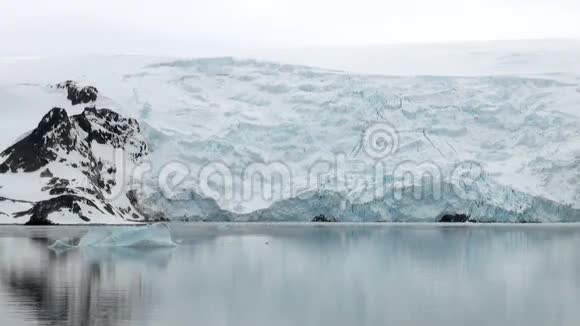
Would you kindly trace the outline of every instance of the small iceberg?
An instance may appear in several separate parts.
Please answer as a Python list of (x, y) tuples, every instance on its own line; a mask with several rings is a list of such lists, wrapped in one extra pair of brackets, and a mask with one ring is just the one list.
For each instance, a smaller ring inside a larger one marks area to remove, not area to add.
[(171, 248), (176, 247), (176, 243), (172, 239), (170, 230), (167, 224), (156, 224), (151, 226), (141, 227), (127, 227), (97, 228), (93, 229), (83, 236), (76, 245), (64, 240), (58, 240), (48, 248), (56, 252), (62, 252), (74, 249), (91, 248), (141, 248), (139, 249)]

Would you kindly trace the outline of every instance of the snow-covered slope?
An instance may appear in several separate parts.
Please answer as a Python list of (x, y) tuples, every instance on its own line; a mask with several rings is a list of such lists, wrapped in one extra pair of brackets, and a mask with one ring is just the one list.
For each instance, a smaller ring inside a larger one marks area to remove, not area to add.
[[(140, 166), (126, 172), (137, 185), (130, 194), (146, 209), (180, 220), (292, 220), (305, 221), (323, 213), (343, 221), (434, 221), (463, 214), (476, 221), (521, 222), (580, 221), (580, 77), (574, 70), (564, 71), (561, 65), (546, 65), (546, 71), (536, 67), (525, 74), (506, 73), (497, 75), (449, 76), (390, 76), (366, 75), (261, 61), (226, 58), (181, 60), (137, 57), (109, 58), (91, 58), (92, 65), (80, 67), (72, 58), (59, 72), (47, 73), (35, 80), (32, 73), (28, 84), (7, 84), (0, 88), (0, 102), (16, 106), (15, 120), (39, 101), (52, 108), (56, 90), (45, 86), (69, 78), (84, 81), (99, 88), (98, 107), (106, 106), (139, 121), (151, 152)], [(24, 127), (3, 132), (3, 139), (17, 139), (25, 132)], [(66, 103), (61, 105), (71, 113), (79, 113), (79, 108)], [(11, 69), (23, 63), (19, 61), (4, 64)], [(43, 66), (33, 59), (32, 65)]]
[(317, 46), (304, 48), (262, 51), (253, 51), (251, 57), (271, 61), (313, 66), (367, 74), (396, 75), (480, 76), (487, 75), (525, 75), (551, 73), (580, 74), (580, 39), (539, 39), (537, 40), (511, 40), (499, 41), (401, 44), (356, 46)]

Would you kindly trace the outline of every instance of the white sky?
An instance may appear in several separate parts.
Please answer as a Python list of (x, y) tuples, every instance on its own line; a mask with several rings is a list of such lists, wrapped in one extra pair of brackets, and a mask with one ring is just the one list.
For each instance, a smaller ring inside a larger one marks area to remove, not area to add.
[(580, 0), (327, 0), (84, 0), (80, 1), (62, 0), (0, 0), (0, 55), (29, 55), (95, 53), (127, 53), (197, 55), (234, 54), (243, 49), (292, 47), (312, 45), (350, 45), (392, 43), (544, 38), (580, 38)]

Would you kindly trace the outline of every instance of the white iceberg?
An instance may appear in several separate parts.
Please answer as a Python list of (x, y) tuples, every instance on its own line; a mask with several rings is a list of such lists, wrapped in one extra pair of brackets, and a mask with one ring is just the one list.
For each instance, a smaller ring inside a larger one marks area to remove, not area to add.
[(61, 252), (73, 249), (92, 248), (169, 248), (177, 247), (171, 236), (170, 230), (167, 224), (155, 224), (144, 227), (126, 227), (96, 228), (91, 230), (81, 238), (78, 244), (73, 244), (64, 240), (58, 240), (48, 248), (54, 251)]

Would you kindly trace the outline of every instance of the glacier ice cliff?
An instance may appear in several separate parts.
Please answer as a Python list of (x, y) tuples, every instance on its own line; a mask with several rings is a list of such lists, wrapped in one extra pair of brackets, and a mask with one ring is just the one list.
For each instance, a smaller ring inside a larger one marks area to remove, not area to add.
[[(561, 75), (458, 77), (433, 76), (399, 77), (357, 75), (305, 67), (229, 58), (169, 61), (148, 66), (137, 74), (127, 75), (125, 82), (134, 86), (130, 111), (138, 113), (146, 125), (147, 138), (153, 151), (151, 161), (154, 167), (139, 194), (143, 201), (176, 219), (194, 220), (281, 221), (308, 221), (320, 214), (332, 215), (343, 221), (437, 221), (448, 215), (466, 215), (474, 222), (570, 222), (580, 220), (580, 168), (580, 122), (577, 109), (580, 99), (575, 78)], [(281, 162), (292, 184), (281, 184), (281, 196), (247, 195), (248, 168), (260, 163), (267, 169)], [(345, 171), (362, 174), (366, 186), (342, 184), (332, 169), (313, 185), (308, 172), (320, 161), (335, 167), (341, 156), (346, 164), (361, 164), (363, 168)], [(382, 171), (378, 177), (374, 170), (378, 159), (365, 151), (366, 132), (383, 124), (388, 125), (386, 141), (396, 142), (395, 147), (380, 160)], [(233, 182), (211, 180), (211, 191), (204, 192), (199, 171), (217, 162)], [(165, 168), (174, 164), (173, 172), (184, 175), (171, 189), (158, 185)], [(472, 161), (480, 171), (466, 182), (455, 176), (457, 169)], [(426, 170), (438, 180), (435, 187), (421, 179)], [(406, 172), (420, 180), (404, 181)], [(167, 99), (181, 98), (178, 103)], [(167, 98), (158, 94), (173, 94)]]

